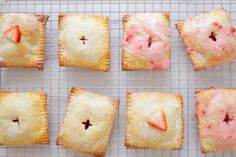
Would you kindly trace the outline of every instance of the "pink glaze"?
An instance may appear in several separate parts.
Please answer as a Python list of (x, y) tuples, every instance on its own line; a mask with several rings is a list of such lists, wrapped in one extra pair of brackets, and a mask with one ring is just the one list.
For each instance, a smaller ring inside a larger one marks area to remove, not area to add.
[(124, 51), (129, 53), (134, 56), (138, 57), (143, 60), (147, 61), (148, 67), (151, 70), (161, 70), (159, 71), (167, 70), (170, 64), (170, 60), (168, 55), (167, 54), (170, 50), (170, 41), (169, 39), (171, 32), (170, 28), (161, 23), (156, 20), (155, 21), (155, 22), (150, 23), (150, 20), (154, 20), (152, 19), (148, 19), (147, 15), (147, 19), (138, 21), (137, 19), (137, 23), (128, 26), (124, 34), (123, 40), (121, 46)]
[[(214, 143), (215, 143), (216, 149), (221, 150), (228, 150), (236, 141), (236, 100), (235, 93), (232, 92), (234, 91), (227, 90), (221, 91), (217, 89), (211, 89), (206, 92), (202, 92), (197, 94), (196, 97), (196, 101), (199, 105), (196, 105), (197, 109), (196, 115), (198, 115), (199, 123), (200, 136), (205, 139), (207, 139)], [(226, 121), (226, 114), (230, 120)]]
[[(236, 40), (236, 29), (232, 27), (231, 23), (221, 23), (217, 21), (210, 22), (205, 20), (206, 19), (198, 17), (200, 18), (196, 19), (190, 19), (190, 24), (192, 21), (192, 24), (191, 29), (187, 30), (186, 31), (181, 33), (181, 35), (185, 40), (188, 44), (188, 51), (189, 53), (198, 52), (203, 53), (208, 52), (213, 55), (219, 57), (223, 54), (234, 53), (236, 52), (236, 44), (235, 46)], [(210, 39), (211, 33), (215, 34), (215, 42), (211, 37)]]

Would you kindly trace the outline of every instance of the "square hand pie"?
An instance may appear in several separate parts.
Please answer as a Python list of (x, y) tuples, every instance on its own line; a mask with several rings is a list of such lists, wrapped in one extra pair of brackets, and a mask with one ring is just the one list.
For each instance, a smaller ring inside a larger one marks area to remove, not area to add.
[(218, 65), (224, 64), (233, 60), (236, 56), (236, 29), (233, 28), (230, 17), (224, 9), (220, 8), (221, 9), (216, 9), (208, 12), (204, 14), (193, 17), (188, 19), (183, 22), (179, 22), (176, 26), (182, 39), (184, 43), (187, 48), (188, 55), (193, 65), (194, 70), (199, 70)]
[(69, 102), (63, 124), (57, 139), (57, 144), (65, 147), (74, 151), (87, 153), (96, 156), (104, 156), (108, 145), (109, 139), (111, 132), (116, 113), (118, 109), (119, 101), (118, 99), (114, 99), (108, 96), (104, 96), (77, 88), (72, 87), (69, 98)]
[(107, 16), (96, 16), (76, 14), (60, 14), (59, 17), (59, 62), (60, 66), (75, 66), (85, 68), (89, 68), (93, 70), (104, 71), (109, 71), (110, 54), (109, 41), (108, 18)]
[(126, 132), (125, 145), (129, 148), (142, 148), (161, 149), (165, 150), (180, 149), (182, 148), (183, 140), (183, 131), (184, 127), (183, 114), (183, 100), (181, 95), (177, 94), (170, 94), (155, 92), (141, 92), (139, 93), (129, 93), (127, 97), (127, 103)]
[(6, 14), (0, 14), (0, 67), (13, 67), (32, 68), (43, 69), (44, 59), (45, 37), (46, 28), (46, 24), (48, 17), (47, 15), (28, 14), (12, 13)]
[(8, 92), (0, 92), (0, 111), (1, 109), (0, 116), (0, 145), (7, 146), (21, 146), (31, 144), (49, 144), (48, 133), (48, 129), (47, 106), (47, 94), (39, 92), (35, 93), (27, 92), (12, 93)]
[(228, 150), (236, 150), (236, 89), (219, 89), (211, 88), (208, 89), (196, 91), (196, 109), (197, 107), (196, 115), (198, 122), (198, 126), (201, 149), (202, 153), (211, 152), (216, 152)]
[(121, 45), (123, 51), (122, 54), (122, 70), (150, 70), (167, 71), (169, 67), (170, 63), (170, 37), (171, 33), (169, 17), (169, 13), (141, 13), (134, 15), (128, 15), (123, 17), (123, 24), (124, 36)]

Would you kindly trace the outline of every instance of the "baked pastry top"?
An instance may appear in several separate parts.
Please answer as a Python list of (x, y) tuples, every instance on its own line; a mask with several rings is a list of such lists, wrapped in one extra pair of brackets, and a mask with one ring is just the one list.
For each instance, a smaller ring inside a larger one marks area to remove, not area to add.
[(236, 33), (235, 35), (236, 29), (232, 25), (230, 16), (227, 13), (222, 7), (218, 9), (212, 10), (204, 14), (193, 17), (186, 20), (182, 22), (177, 23), (176, 26), (182, 39), (183, 39), (184, 43), (187, 48), (188, 54), (193, 65), (194, 70), (200, 70), (209, 67), (226, 63), (232, 61), (236, 56)]
[(103, 96), (98, 94), (86, 91), (78, 88), (72, 87), (69, 98), (69, 102), (63, 124), (57, 139), (57, 144), (65, 147), (74, 151), (82, 152), (90, 154), (97, 156), (104, 156), (108, 145), (109, 139), (114, 121), (116, 113), (118, 110), (119, 100), (107, 96)]
[(48, 128), (47, 107), (46, 105), (47, 101), (47, 95), (44, 93), (37, 92), (39, 93), (23, 92), (16, 93), (4, 92), (0, 92), (0, 111), (1, 109), (0, 116), (0, 145), (7, 146), (21, 146), (31, 144), (49, 144), (48, 133)]
[(59, 64), (62, 66), (74, 66), (93, 69), (94, 70), (104, 71), (108, 71), (109, 69), (110, 56), (109, 41), (108, 18), (107, 16), (97, 16), (77, 14), (60, 14), (59, 17)]
[(35, 68), (42, 69), (44, 62), (44, 58), (45, 38), (46, 24), (48, 17), (47, 15), (31, 14), (11, 13), (6, 14), (0, 14), (0, 67), (16, 67), (31, 68)]
[(169, 13), (141, 13), (134, 15), (128, 15), (123, 17), (123, 24), (124, 36), (121, 45), (123, 51), (122, 54), (122, 70), (155, 70), (164, 71), (168, 70), (170, 63), (170, 37), (171, 33), (169, 17)]
[(170, 94), (155, 92), (142, 92), (138, 93), (130, 93), (128, 94), (126, 125), (126, 132), (125, 145), (129, 148), (153, 148), (169, 150), (174, 149), (181, 149), (183, 142), (183, 131), (184, 127), (183, 114), (183, 100), (181, 95), (176, 94)]
[(215, 152), (229, 150), (236, 150), (236, 89), (219, 89), (212, 88), (208, 89), (196, 91), (196, 109), (197, 107), (196, 116), (198, 121), (199, 139), (200, 137), (201, 150), (203, 153), (210, 152)]

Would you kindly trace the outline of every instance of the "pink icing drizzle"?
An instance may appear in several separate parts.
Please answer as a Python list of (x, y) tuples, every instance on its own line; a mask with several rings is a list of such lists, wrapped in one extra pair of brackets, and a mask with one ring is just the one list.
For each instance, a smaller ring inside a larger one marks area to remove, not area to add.
[[(198, 110), (196, 113), (203, 123), (200, 126), (200, 133), (202, 137), (202, 138), (209, 139), (212, 141), (216, 144), (216, 149), (221, 150), (221, 151), (230, 149), (230, 148), (234, 143), (235, 145), (236, 137), (236, 102), (235, 93), (233, 93), (229, 91), (221, 91), (212, 89), (207, 93), (209, 94), (197, 94), (196, 98), (196, 102), (198, 102), (197, 106)], [(226, 114), (230, 120), (226, 121)]]
[[(235, 34), (236, 30), (234, 29), (230, 23), (224, 25), (216, 21), (214, 22), (209, 23), (208, 21), (204, 21), (204, 19), (200, 18), (195, 21), (196, 23), (196, 27), (195, 28), (188, 31), (184, 32), (181, 34), (186, 41), (188, 41), (188, 44), (190, 48), (188, 49), (189, 53), (192, 53), (194, 49), (197, 52), (203, 53), (205, 52), (209, 52), (216, 56), (220, 56), (226, 52), (231, 53), (236, 51), (235, 42), (236, 42), (236, 38)], [(211, 37), (212, 32), (215, 36), (213, 37), (217, 40), (213, 40)], [(191, 22), (194, 19), (190, 19)], [(206, 24), (204, 25), (200, 24), (202, 23)]]
[(163, 71), (168, 69), (170, 63), (170, 59), (166, 53), (170, 50), (170, 43), (169, 39), (171, 32), (170, 28), (169, 28), (163, 24), (157, 21), (155, 21), (155, 23), (150, 24), (148, 20), (154, 20), (152, 19), (148, 19), (141, 21), (141, 20), (137, 23), (131, 25), (126, 29), (121, 46), (124, 51), (129, 53), (134, 56), (138, 57), (143, 60), (147, 61), (148, 67), (149, 69), (154, 70), (158, 70)]

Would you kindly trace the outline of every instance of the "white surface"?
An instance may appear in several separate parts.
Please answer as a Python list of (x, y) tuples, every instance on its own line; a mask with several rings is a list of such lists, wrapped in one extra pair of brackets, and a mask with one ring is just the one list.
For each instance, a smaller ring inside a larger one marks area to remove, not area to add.
[[(47, 92), (48, 96), (49, 128), (50, 138), (50, 145), (34, 145), (21, 148), (11, 147), (0, 147), (0, 156), (88, 156), (86, 155), (72, 152), (55, 145), (56, 136), (64, 116), (67, 102), (67, 96), (71, 86), (77, 86), (91, 91), (95, 91), (102, 94), (120, 97), (121, 103), (118, 115), (114, 126), (110, 143), (106, 156), (110, 157), (157, 157), (161, 156), (166, 157), (196, 157), (205, 156), (210, 157), (214, 156), (221, 157), (231, 157), (236, 156), (236, 152), (212, 153), (205, 155), (199, 151), (199, 145), (197, 137), (196, 122), (194, 115), (195, 110), (194, 101), (194, 92), (196, 88), (211, 87), (236, 87), (236, 70), (234, 70), (236, 62), (209, 69), (206, 71), (194, 72), (186, 54), (185, 48), (179, 37), (174, 25), (178, 21), (193, 16), (213, 8), (223, 6), (230, 12), (234, 24), (236, 24), (236, 0), (230, 0), (215, 1), (209, 0), (204, 1), (200, 0), (168, 0), (151, 0), (124, 1), (110, 0), (104, 0), (64, 1), (6, 1), (0, 0), (0, 12), (20, 12), (39, 13), (43, 12), (50, 16), (47, 25), (46, 54), (46, 61), (44, 71), (21, 69), (1, 69), (1, 90), (12, 91), (42, 91)], [(127, 149), (124, 147), (125, 125), (126, 95), (127, 91), (160, 91), (174, 93), (180, 92), (184, 97), (184, 109), (185, 127), (184, 146), (181, 151), (169, 151), (147, 150), (141, 149), (137, 150), (133, 149)], [(110, 17), (111, 49), (111, 69), (108, 73), (83, 70), (76, 68), (59, 67), (57, 59), (57, 47), (58, 25), (57, 20), (59, 12), (75, 12), (100, 15), (107, 15)], [(168, 11), (171, 15), (172, 38), (171, 61), (171, 67), (169, 71), (164, 73), (158, 72), (122, 72), (120, 68), (121, 56), (120, 41), (122, 37), (122, 24), (121, 20), (123, 15), (139, 12), (159, 12), (162, 11)]]

